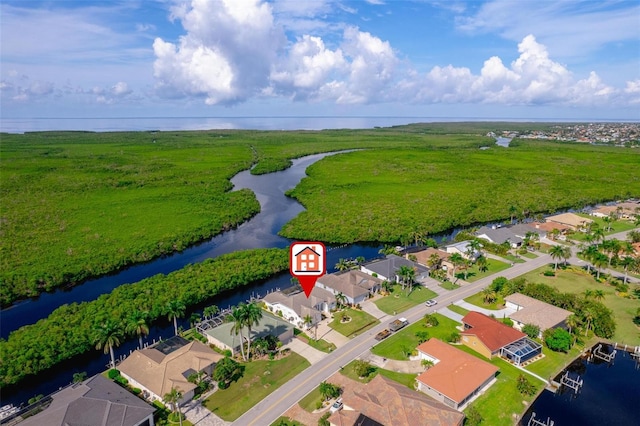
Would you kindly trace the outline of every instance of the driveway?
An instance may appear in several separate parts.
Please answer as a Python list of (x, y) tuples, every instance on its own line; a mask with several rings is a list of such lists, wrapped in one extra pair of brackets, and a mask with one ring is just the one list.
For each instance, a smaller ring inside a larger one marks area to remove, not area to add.
[(182, 406), (182, 411), (190, 422), (195, 426), (226, 426), (231, 425), (231, 422), (224, 421), (202, 405), (200, 400), (193, 400)]
[(436, 312), (457, 322), (461, 324), (463, 316), (457, 313), (452, 311), (446, 307), (439, 308)]
[(307, 359), (312, 365), (320, 361), (327, 354), (312, 347), (297, 338), (293, 338), (290, 342), (283, 346), (284, 348), (288, 348)]

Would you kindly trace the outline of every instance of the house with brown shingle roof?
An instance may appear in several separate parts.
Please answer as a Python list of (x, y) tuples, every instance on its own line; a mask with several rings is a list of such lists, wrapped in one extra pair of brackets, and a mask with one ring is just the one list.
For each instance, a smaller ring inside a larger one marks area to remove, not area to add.
[(415, 252), (410, 254), (415, 256), (418, 263), (428, 268), (430, 272), (432, 271), (431, 260), (432, 256), (437, 256), (439, 260), (440, 268), (448, 272), (453, 271), (453, 263), (451, 263), (450, 258), (451, 255), (445, 251), (434, 248), (427, 248), (427, 249)]
[[(322, 319), (322, 312), (329, 313), (331, 309), (335, 308), (336, 302), (334, 294), (318, 286), (314, 286), (308, 298), (300, 287), (296, 286), (280, 291), (275, 291), (268, 294), (262, 299), (267, 309), (271, 312), (276, 313), (280, 312), (283, 318), (295, 326), (301, 328), (305, 326), (309, 327), (318, 324)], [(311, 319), (311, 324), (306, 324), (304, 320), (308, 315)]]
[(120, 372), (130, 383), (134, 387), (142, 389), (144, 397), (151, 401), (157, 400), (162, 401), (164, 395), (170, 392), (173, 386), (183, 393), (183, 397), (179, 403), (180, 405), (193, 398), (196, 385), (187, 381), (190, 375), (197, 372), (203, 372), (210, 376), (215, 365), (223, 356), (215, 352), (207, 346), (198, 341), (189, 342), (179, 336), (175, 336), (165, 341), (162, 341), (154, 347), (136, 350), (117, 366)]
[(584, 230), (587, 226), (593, 222), (593, 220), (579, 216), (573, 213), (563, 213), (561, 214), (546, 217), (546, 222), (554, 222), (563, 225), (567, 226), (574, 230)]
[(493, 356), (501, 356), (519, 365), (541, 354), (542, 346), (528, 338), (525, 334), (521, 332), (479, 312), (470, 311), (462, 320), (464, 330), (461, 333), (462, 343), (489, 359), (493, 358)]
[(380, 289), (382, 280), (376, 277), (371, 276), (364, 272), (355, 270), (351, 270), (344, 272), (339, 272), (322, 276), (316, 282), (316, 286), (328, 291), (335, 295), (342, 293), (349, 304), (359, 304), (365, 301), (371, 295)]
[(524, 325), (528, 324), (537, 325), (540, 329), (540, 333), (538, 337), (542, 337), (542, 333), (547, 329), (560, 327), (566, 328), (565, 319), (572, 314), (572, 312), (552, 305), (519, 293), (515, 293), (505, 297), (506, 307), (516, 310), (508, 316), (514, 323), (514, 327), (521, 331)]
[(332, 414), (328, 419), (331, 425), (336, 426), (374, 425), (413, 426), (417, 425), (432, 426), (461, 426), (464, 419), (463, 414), (419, 392), (413, 390), (381, 375), (377, 375), (370, 383), (364, 384), (350, 380), (350, 384), (343, 389), (342, 400), (344, 405), (342, 409)]
[(468, 402), (481, 393), (492, 384), (498, 371), (498, 367), (460, 350), (451, 345), (434, 338), (432, 338), (417, 347), (420, 359), (432, 361), (434, 365), (417, 377), (418, 389), (437, 400), (457, 410), (463, 410)]

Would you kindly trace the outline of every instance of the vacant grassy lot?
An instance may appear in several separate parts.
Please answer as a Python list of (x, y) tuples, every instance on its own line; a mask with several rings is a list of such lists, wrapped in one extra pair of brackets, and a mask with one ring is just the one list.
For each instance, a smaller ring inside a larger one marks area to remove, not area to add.
[[(601, 290), (605, 293), (605, 297), (602, 302), (610, 309), (614, 312), (617, 325), (615, 334), (611, 340), (623, 344), (640, 345), (640, 329), (631, 321), (635, 315), (636, 309), (640, 306), (640, 302), (636, 299), (630, 299), (619, 297), (616, 293), (615, 288), (601, 283), (597, 283), (593, 277), (584, 271), (576, 271), (569, 269), (566, 270), (558, 269), (555, 277), (547, 277), (542, 274), (548, 267), (543, 267), (523, 275), (526, 280), (531, 282), (547, 284), (557, 288), (562, 292), (575, 293), (582, 293), (586, 290)], [(630, 285), (631, 290), (638, 286)]]
[(283, 359), (269, 361), (255, 361), (244, 364), (246, 368), (243, 377), (236, 382), (231, 384), (228, 389), (220, 390), (204, 401), (204, 405), (215, 414), (227, 421), (233, 421), (283, 384), (305, 369), (310, 366), (309, 362), (298, 354), (292, 352)]
[(374, 302), (379, 309), (388, 314), (400, 313), (408, 309), (425, 302), (430, 299), (436, 297), (438, 294), (430, 290), (419, 285), (416, 285), (412, 291), (407, 294), (407, 290), (403, 291), (400, 285), (394, 285), (391, 294), (379, 299)]
[(497, 273), (506, 269), (510, 267), (510, 264), (505, 262), (490, 258), (487, 258), (487, 271), (480, 271), (477, 265), (474, 265), (469, 268), (465, 279), (465, 271), (461, 271), (456, 273), (456, 275), (459, 279), (463, 279), (469, 282), (473, 282), (490, 275)]
[[(380, 323), (377, 319), (365, 312), (360, 310), (350, 309), (345, 310), (334, 313), (334, 318), (329, 325), (332, 328), (345, 336), (350, 338), (356, 336)], [(344, 323), (340, 322), (343, 315), (344, 314), (351, 318), (351, 321)]]
[(354, 370), (354, 365), (355, 361), (353, 361), (340, 370), (340, 373), (353, 380), (363, 383), (369, 383), (378, 373), (388, 378), (404, 385), (414, 390), (414, 385), (417, 374), (402, 373), (388, 370), (376, 367), (373, 367), (373, 372), (368, 376), (364, 378), (360, 378)]
[(479, 307), (486, 309), (495, 310), (499, 310), (504, 308), (505, 306), (504, 298), (500, 295), (498, 295), (496, 301), (490, 304), (484, 303), (484, 297), (481, 291), (475, 294), (464, 299), (467, 302)]
[(452, 332), (457, 331), (455, 327), (459, 324), (448, 318), (436, 313), (435, 315), (439, 321), (439, 325), (434, 327), (426, 327), (424, 320), (413, 323), (390, 336), (372, 348), (372, 353), (391, 359), (400, 360), (408, 360), (407, 354), (417, 347), (419, 343), (419, 338), (415, 335), (417, 332), (424, 331), (428, 332), (430, 337), (434, 337), (444, 341), (447, 341)]

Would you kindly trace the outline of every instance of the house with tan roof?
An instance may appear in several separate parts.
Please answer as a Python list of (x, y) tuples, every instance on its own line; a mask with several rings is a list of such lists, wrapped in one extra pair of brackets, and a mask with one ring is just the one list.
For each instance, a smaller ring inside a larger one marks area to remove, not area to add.
[(366, 385), (349, 379), (343, 390), (342, 399), (344, 405), (342, 409), (332, 414), (328, 419), (329, 423), (334, 426), (378, 425), (409, 426), (421, 425), (426, 426), (461, 426), (465, 415), (421, 393), (410, 389), (404, 385), (398, 383), (379, 374)]
[(51, 401), (45, 409), (37, 414), (26, 418), (19, 423), (23, 426), (68, 426), (72, 425), (93, 426), (154, 426), (154, 413), (156, 409), (114, 382), (100, 375), (96, 375), (80, 383), (76, 383), (62, 389), (51, 396)]
[(552, 305), (519, 293), (515, 293), (505, 297), (506, 307), (516, 310), (508, 316), (514, 323), (514, 327), (521, 331), (524, 325), (531, 324), (538, 326), (540, 329), (540, 333), (538, 337), (542, 337), (542, 334), (545, 330), (558, 327), (567, 328), (565, 322), (567, 318), (572, 312)]
[(580, 231), (584, 230), (589, 224), (593, 223), (593, 220), (579, 216), (573, 213), (564, 213), (560, 214), (546, 217), (546, 222), (552, 222), (567, 226), (573, 230)]
[(499, 369), (493, 365), (437, 339), (433, 338), (421, 344), (417, 348), (420, 359), (433, 362), (433, 366), (429, 368), (416, 378), (419, 390), (452, 408), (462, 411), (468, 403), (494, 383), (496, 374)]
[(382, 279), (370, 275), (362, 271), (354, 270), (350, 270), (345, 272), (339, 272), (322, 276), (316, 282), (316, 286), (333, 294), (334, 296), (340, 293), (343, 294), (349, 304), (359, 304), (363, 302), (371, 295), (380, 290)]
[(453, 271), (454, 264), (450, 260), (450, 254), (445, 251), (434, 248), (428, 248), (423, 250), (412, 253), (410, 253), (416, 257), (416, 262), (428, 268), (430, 273), (432, 272), (432, 257), (437, 256), (439, 263), (439, 267), (444, 270), (448, 272)]
[(215, 365), (223, 356), (215, 352), (204, 344), (198, 341), (188, 341), (179, 336), (174, 336), (151, 347), (135, 351), (117, 366), (120, 372), (133, 386), (141, 389), (145, 398), (151, 401), (162, 401), (164, 395), (170, 392), (173, 387), (181, 391), (183, 395), (179, 405), (193, 398), (196, 385), (187, 380), (192, 373), (203, 372), (210, 376)]
[(490, 360), (495, 356), (500, 356), (518, 365), (536, 358), (542, 351), (542, 346), (536, 342), (530, 339), (522, 332), (506, 325), (495, 319), (478, 312), (472, 311), (462, 318), (463, 330), (461, 333), (462, 343)]
[[(300, 328), (313, 326), (319, 323), (323, 317), (323, 312), (328, 315), (331, 309), (335, 308), (336, 304), (336, 299), (334, 294), (315, 285), (308, 298), (299, 286), (295, 286), (281, 291), (275, 291), (268, 294), (262, 299), (266, 307), (270, 312), (277, 313), (296, 327)], [(311, 319), (311, 323), (307, 324), (305, 321), (308, 315)]]
[(615, 206), (601, 206), (599, 207), (594, 209), (589, 213), (593, 216), (602, 218), (607, 217), (613, 214), (615, 215), (617, 212), (617, 207)]

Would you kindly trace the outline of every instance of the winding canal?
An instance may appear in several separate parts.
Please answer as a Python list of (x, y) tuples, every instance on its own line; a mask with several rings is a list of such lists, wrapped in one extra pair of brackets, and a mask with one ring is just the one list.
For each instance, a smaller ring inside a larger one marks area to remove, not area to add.
[[(306, 167), (333, 153), (323, 153), (295, 159), (291, 167), (283, 171), (257, 176), (243, 170), (231, 179), (235, 190), (247, 188), (254, 192), (261, 206), (260, 213), (238, 227), (178, 253), (171, 254), (146, 263), (133, 266), (114, 274), (91, 280), (69, 289), (42, 294), (37, 298), (21, 302), (0, 312), (0, 320), (2, 324), (1, 334), (4, 339), (14, 330), (47, 317), (52, 311), (64, 304), (93, 300), (123, 284), (136, 282), (159, 273), (166, 274), (182, 268), (187, 265), (236, 251), (257, 248), (287, 248), (292, 241), (277, 235), (282, 226), (305, 209), (294, 199), (284, 196), (286, 191), (296, 186), (305, 175)], [(12, 403), (18, 405), (38, 394), (46, 395), (71, 382), (74, 373), (85, 372), (91, 376), (105, 369), (109, 357), (100, 351), (93, 351), (61, 364), (34, 377), (27, 378), (18, 384), (2, 390), (2, 404)], [(287, 287), (290, 282), (289, 273), (283, 273), (266, 280), (226, 293), (220, 294), (208, 301), (206, 305), (214, 304), (222, 308), (234, 305), (256, 295), (263, 295), (274, 289)], [(360, 256), (370, 259), (378, 256), (379, 245), (354, 244), (345, 246), (328, 248), (327, 263), (329, 269), (341, 258), (354, 258)], [(166, 321), (160, 321), (151, 328), (148, 340), (170, 337), (173, 333), (173, 325)], [(137, 339), (131, 339), (116, 349), (116, 356), (127, 354), (137, 346)], [(200, 313), (205, 306), (196, 306), (191, 309), (178, 324), (183, 327), (188, 327), (188, 318), (192, 312)]]

